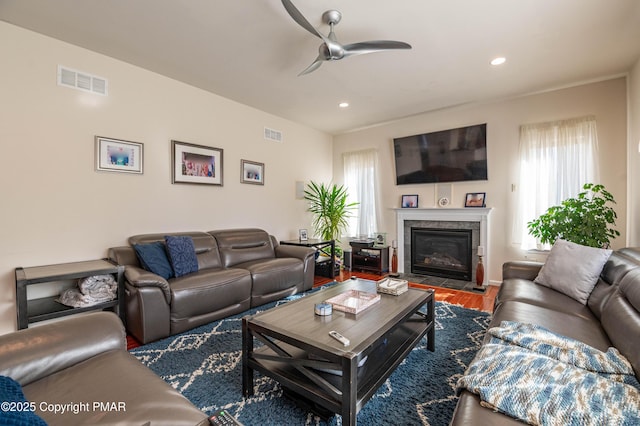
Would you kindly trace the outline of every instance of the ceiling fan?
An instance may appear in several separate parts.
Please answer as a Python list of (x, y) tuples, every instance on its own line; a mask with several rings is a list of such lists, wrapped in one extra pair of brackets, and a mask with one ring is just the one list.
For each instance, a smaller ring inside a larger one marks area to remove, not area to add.
[(323, 22), (330, 26), (330, 33), (326, 36), (314, 28), (296, 7), (292, 4), (290, 0), (282, 0), (282, 4), (292, 18), (301, 26), (312, 34), (320, 38), (323, 42), (319, 47), (319, 52), (318, 56), (313, 63), (300, 73), (299, 76), (310, 73), (319, 68), (323, 61), (328, 61), (339, 60), (346, 57), (351, 56), (389, 50), (406, 49), (411, 49), (411, 45), (400, 41), (378, 40), (368, 41), (343, 45), (338, 42), (334, 32), (334, 26), (340, 22), (342, 16), (340, 12), (336, 10), (329, 10), (323, 13), (322, 18)]

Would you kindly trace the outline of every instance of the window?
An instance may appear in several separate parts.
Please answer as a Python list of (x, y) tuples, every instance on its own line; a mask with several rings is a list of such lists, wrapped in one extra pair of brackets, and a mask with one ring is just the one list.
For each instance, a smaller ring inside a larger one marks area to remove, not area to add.
[(518, 202), (513, 234), (515, 242), (526, 250), (538, 247), (538, 242), (527, 231), (527, 223), (541, 215), (551, 206), (558, 205), (565, 199), (576, 196), (581, 191), (584, 183), (595, 182), (599, 179), (596, 154), (598, 148), (595, 116), (585, 117), (553, 122), (524, 125), (520, 127), (519, 163), (520, 168)]
[(377, 179), (377, 152), (374, 150), (366, 150), (362, 151), (343, 153), (344, 173), (345, 186), (348, 192), (348, 203), (355, 202), (359, 203), (348, 222), (348, 229), (347, 231), (349, 236), (369, 236), (378, 231), (378, 201), (377, 190), (378, 186)]

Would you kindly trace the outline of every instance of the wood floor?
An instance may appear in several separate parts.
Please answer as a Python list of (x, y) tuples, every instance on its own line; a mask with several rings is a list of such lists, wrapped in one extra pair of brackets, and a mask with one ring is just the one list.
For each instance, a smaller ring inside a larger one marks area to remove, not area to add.
[[(483, 294), (420, 284), (410, 283), (411, 287), (435, 289), (435, 296), (437, 301), (442, 301), (472, 309), (478, 310), (491, 313), (493, 310), (494, 300), (499, 288), (496, 286), (489, 286), (487, 290)], [(348, 280), (353, 275), (363, 279), (376, 280), (383, 278), (383, 276), (368, 273), (356, 272), (351, 272), (342, 270), (340, 276), (335, 278), (338, 281)], [(315, 276), (314, 283), (314, 287), (326, 284), (332, 281), (330, 278)]]

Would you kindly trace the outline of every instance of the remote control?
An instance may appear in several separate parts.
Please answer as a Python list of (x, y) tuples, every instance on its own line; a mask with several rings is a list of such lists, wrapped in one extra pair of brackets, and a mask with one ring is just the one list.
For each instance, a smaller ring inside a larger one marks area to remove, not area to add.
[(226, 410), (220, 409), (214, 413), (209, 417), (209, 421), (211, 425), (218, 426), (244, 426)]
[(348, 346), (350, 343), (349, 339), (343, 336), (339, 333), (335, 331), (331, 331), (330, 330), (329, 335), (340, 342), (345, 346)]

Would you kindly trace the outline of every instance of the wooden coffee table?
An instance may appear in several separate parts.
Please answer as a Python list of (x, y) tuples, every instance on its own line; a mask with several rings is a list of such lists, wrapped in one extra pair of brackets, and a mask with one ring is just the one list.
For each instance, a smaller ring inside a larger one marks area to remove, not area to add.
[[(250, 317), (243, 318), (243, 395), (250, 396), (254, 393), (253, 378), (255, 370), (276, 380), (285, 388), (331, 412), (341, 414), (343, 425), (355, 425), (358, 412), (410, 352), (426, 334), (428, 350), (435, 351), (434, 310), (435, 304), (432, 290), (409, 289), (406, 293), (397, 296), (382, 294), (379, 302), (356, 315), (334, 310), (331, 316), (319, 316), (314, 314), (314, 305), (351, 289), (376, 293), (375, 281), (357, 279), (347, 281)], [(334, 329), (351, 341), (347, 347), (328, 335)]]

